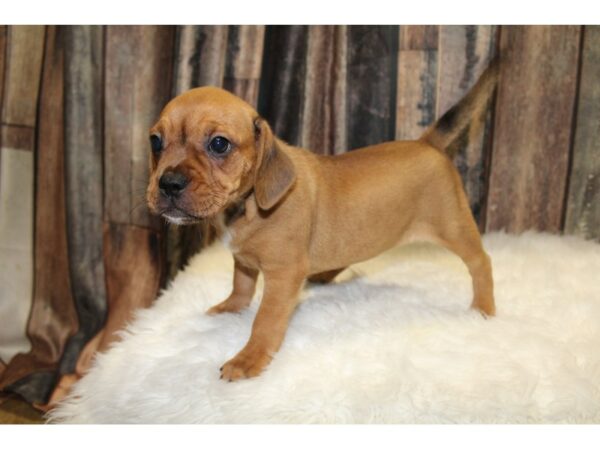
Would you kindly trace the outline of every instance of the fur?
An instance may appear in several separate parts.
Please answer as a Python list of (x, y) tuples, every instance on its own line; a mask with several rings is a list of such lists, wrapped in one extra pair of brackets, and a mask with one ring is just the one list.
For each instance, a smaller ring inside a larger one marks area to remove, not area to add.
[(141, 310), (111, 350), (97, 356), (89, 373), (75, 385), (69, 397), (48, 415), (53, 422), (86, 423), (596, 423), (600, 422), (600, 284), (600, 245), (580, 239), (528, 232), (518, 237), (499, 233), (484, 236), (484, 243), (492, 258), (496, 285), (497, 317), (487, 321), (477, 311), (467, 309), (472, 294), (468, 271), (459, 258), (445, 249), (429, 244), (413, 244), (396, 248), (345, 271), (333, 285), (307, 285), (302, 294), (303, 301), (291, 321), (284, 345), (261, 377), (230, 383), (219, 379), (219, 366), (238, 351), (247, 339), (258, 303), (256, 296), (251, 306), (238, 314), (205, 315), (205, 310), (230, 292), (233, 259), (219, 242), (194, 258), (149, 310)]

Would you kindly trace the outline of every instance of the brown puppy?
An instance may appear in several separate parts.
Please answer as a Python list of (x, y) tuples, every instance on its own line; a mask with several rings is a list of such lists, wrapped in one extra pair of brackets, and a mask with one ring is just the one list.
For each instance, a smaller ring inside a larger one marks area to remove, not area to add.
[(293, 147), (274, 137), (269, 126), (250, 105), (226, 91), (210, 87), (194, 89), (174, 99), (164, 108), (159, 120), (150, 130), (153, 153), (147, 198), (150, 209), (173, 223), (186, 224), (209, 218), (219, 225), (235, 259), (233, 289), (228, 299), (208, 310), (209, 314), (238, 311), (251, 303), (259, 270), (264, 275), (265, 289), (247, 345), (221, 368), (223, 379), (232, 380), (259, 375), (281, 346), (291, 316), (297, 306), (299, 291), (308, 277), (327, 282), (348, 265), (373, 257), (396, 244), (424, 240), (436, 242), (456, 253), (467, 265), (473, 281), (473, 307), (489, 316), (495, 312), (490, 260), (485, 252), (457, 171), (445, 151), (470, 124), (478, 123), (496, 84), (497, 68), (495, 64), (488, 68), (472, 91), (416, 141), (383, 143), (337, 156), (320, 156), (303, 149)]

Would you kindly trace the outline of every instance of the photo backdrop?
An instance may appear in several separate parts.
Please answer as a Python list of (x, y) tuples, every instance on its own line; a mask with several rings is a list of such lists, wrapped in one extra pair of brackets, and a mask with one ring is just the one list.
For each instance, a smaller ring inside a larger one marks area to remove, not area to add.
[(205, 85), (223, 86), (256, 106), (280, 138), (323, 154), (336, 154), (392, 139), (414, 139), (467, 92), (495, 53), (501, 57), (501, 74), (497, 95), (488, 112), (484, 135), (464, 135), (455, 163), (463, 178), (473, 212), (482, 231), (503, 230), (513, 233), (533, 229), (600, 240), (600, 26), (403, 26), (0, 26), (0, 388), (41, 405), (61, 397), (88, 366), (94, 352), (105, 350), (136, 308), (149, 306), (161, 288), (212, 235), (205, 227), (171, 228), (146, 211), (144, 194), (148, 170), (148, 129), (170, 98), (190, 88)]

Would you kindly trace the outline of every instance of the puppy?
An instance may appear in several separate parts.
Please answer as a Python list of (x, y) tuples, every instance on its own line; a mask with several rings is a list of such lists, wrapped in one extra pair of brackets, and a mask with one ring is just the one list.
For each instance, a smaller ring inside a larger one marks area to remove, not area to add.
[(447, 153), (448, 149), (468, 127), (478, 124), (496, 84), (498, 69), (495, 62), (484, 73), (471, 92), (443, 116), (416, 141), (387, 142), (335, 156), (322, 156), (287, 144), (274, 136), (267, 122), (249, 105), (234, 95), (214, 87), (192, 89), (170, 101), (150, 131), (152, 154), (147, 199), (150, 210), (176, 224), (191, 224), (208, 218), (220, 226), (234, 257), (233, 289), (228, 298), (210, 309), (209, 314), (236, 312), (250, 305), (259, 271), (264, 274), (264, 292), (247, 345), (221, 368), (221, 378), (231, 381), (259, 375), (281, 346), (290, 319), (298, 303), (299, 293), (306, 279), (327, 282), (349, 265), (371, 258), (396, 244), (422, 240), (438, 243), (453, 251), (464, 261), (472, 277), (473, 293), (472, 307), (489, 317), (495, 313), (490, 259), (485, 252), (458, 173)]

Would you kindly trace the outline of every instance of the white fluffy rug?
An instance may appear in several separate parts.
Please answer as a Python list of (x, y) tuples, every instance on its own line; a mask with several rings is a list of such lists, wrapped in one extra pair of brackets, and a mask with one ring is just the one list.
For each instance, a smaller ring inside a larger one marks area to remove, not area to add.
[(231, 383), (219, 380), (219, 367), (245, 345), (259, 299), (246, 312), (212, 317), (204, 314), (206, 309), (226, 297), (230, 290), (232, 259), (219, 244), (196, 256), (150, 309), (141, 311), (121, 342), (97, 359), (90, 373), (76, 385), (70, 397), (50, 414), (51, 421), (86, 423), (515, 423), (600, 422), (600, 245), (575, 238), (528, 233), (520, 236), (493, 234), (485, 236), (485, 245), (493, 261), (498, 316), (488, 321), (467, 308), (471, 300), (470, 278), (460, 259), (440, 247), (422, 244), (397, 248), (375, 259), (355, 266), (340, 277), (347, 280), (328, 286), (306, 285), (304, 299), (294, 316), (284, 345), (268, 369), (258, 378)]

